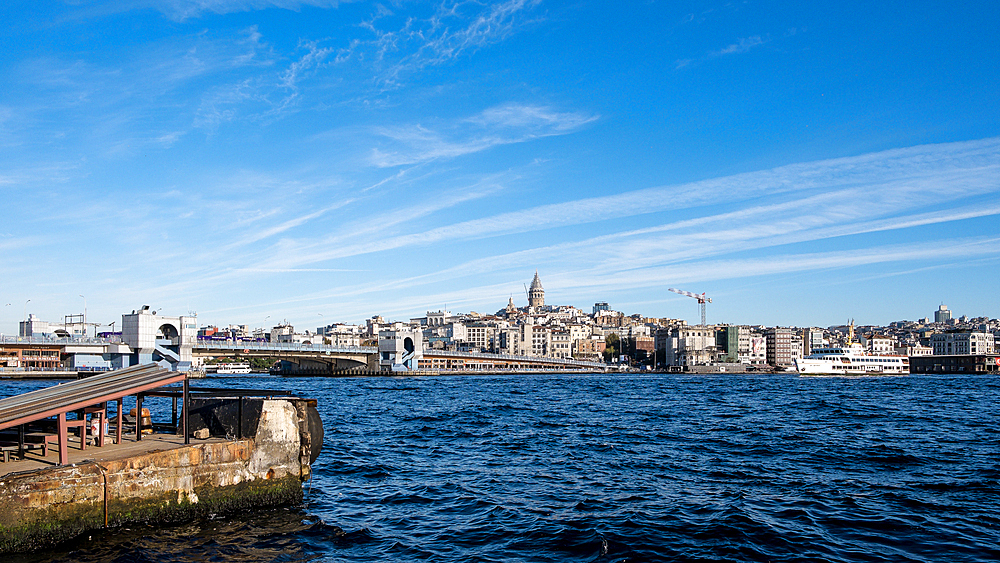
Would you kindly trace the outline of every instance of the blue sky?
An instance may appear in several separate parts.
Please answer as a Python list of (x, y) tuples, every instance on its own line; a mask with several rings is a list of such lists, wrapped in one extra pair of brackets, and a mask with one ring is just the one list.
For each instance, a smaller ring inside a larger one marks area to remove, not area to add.
[(0, 234), (0, 332), (10, 334), (25, 311), (53, 321), (88, 308), (89, 321), (108, 323), (146, 303), (167, 315), (196, 311), (202, 324), (291, 322), (301, 329), (376, 315), (402, 320), (435, 309), (488, 312), (525, 301), (524, 286), (538, 269), (549, 303), (590, 307), (599, 300), (627, 313), (697, 319), (695, 300), (667, 292), (669, 286), (710, 295), (709, 322), (828, 326), (853, 318), (862, 325), (925, 317), (943, 302), (960, 315), (1000, 317), (1000, 33), (1000, 5), (995, 2), (549, 2), (544, 0), (347, 2), (316, 0), (78, 0), (62, 2), (6, 1), (0, 8), (0, 194), (4, 200)]

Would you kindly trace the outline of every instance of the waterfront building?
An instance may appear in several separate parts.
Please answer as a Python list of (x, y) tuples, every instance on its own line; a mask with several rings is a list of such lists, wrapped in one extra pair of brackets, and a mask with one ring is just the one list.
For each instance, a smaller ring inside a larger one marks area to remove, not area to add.
[(714, 326), (679, 326), (670, 329), (669, 337), (665, 339), (664, 361), (665, 365), (680, 366), (706, 365), (716, 362), (718, 351), (716, 345), (716, 330)]
[(571, 343), (570, 350), (571, 356), (578, 359), (586, 346), (580, 343), (586, 340), (590, 340), (593, 334), (593, 329), (590, 325), (575, 323), (564, 325), (569, 334)]
[(791, 346), (792, 338), (792, 332), (791, 328), (773, 327), (765, 330), (766, 348), (766, 360), (767, 364), (775, 366), (792, 366)]
[(740, 355), (740, 362), (752, 365), (767, 365), (767, 353), (766, 337), (761, 333), (752, 330), (749, 334), (749, 348), (748, 353), (744, 356)]
[(252, 333), (247, 325), (231, 325), (222, 328), (215, 326), (209, 325), (201, 327), (198, 331), (198, 338), (212, 340), (236, 340), (246, 338), (251, 338), (255, 334), (260, 334), (260, 332)]
[(322, 344), (337, 346), (360, 346), (362, 342), (366, 327), (342, 323), (333, 323), (326, 326), (317, 328), (316, 333), (322, 340)]
[(380, 332), (387, 324), (384, 318), (380, 315), (375, 315), (366, 320), (366, 324), (363, 335), (369, 339), (377, 339)]
[(545, 335), (546, 331), (545, 327), (536, 327), (542, 330), (536, 330), (533, 317), (528, 316), (522, 323), (507, 328), (500, 331), (500, 352), (504, 354), (528, 356), (535, 355), (544, 355), (544, 353), (537, 353), (548, 349), (547, 342)]
[(739, 355), (740, 327), (736, 326), (725, 326), (718, 329), (716, 333), (716, 345), (721, 355), (719, 360), (729, 363), (735, 363), (739, 362)]
[(762, 333), (748, 326), (743, 325), (737, 327), (737, 360), (739, 363), (752, 365), (764, 365), (766, 361), (766, 340)]
[(530, 352), (526, 355), (539, 356), (549, 356), (551, 349), (551, 339), (552, 333), (549, 327), (542, 325), (530, 324), (526, 333), (530, 339)]
[(993, 354), (961, 354), (957, 355), (935, 355), (914, 357), (910, 359), (910, 372), (914, 374), (959, 373), (987, 373), (993, 375), (1000, 373), (1000, 356)]
[(39, 369), (51, 370), (60, 367), (62, 346), (53, 344), (17, 342), (0, 343), (0, 368)]
[(410, 325), (429, 327), (443, 326), (460, 320), (459, 316), (454, 315), (450, 312), (445, 310), (440, 310), (436, 311), (427, 311), (425, 317), (411, 318)]
[(283, 322), (275, 326), (270, 330), (269, 337), (269, 342), (291, 342), (294, 334), (294, 327), (286, 321)]
[(360, 334), (348, 332), (331, 332), (323, 336), (323, 344), (342, 347), (356, 347), (362, 345), (362, 338)]
[(983, 332), (957, 332), (937, 333), (930, 336), (930, 345), (933, 350), (933, 355), (960, 355), (993, 354), (995, 349), (995, 341), (993, 333)]

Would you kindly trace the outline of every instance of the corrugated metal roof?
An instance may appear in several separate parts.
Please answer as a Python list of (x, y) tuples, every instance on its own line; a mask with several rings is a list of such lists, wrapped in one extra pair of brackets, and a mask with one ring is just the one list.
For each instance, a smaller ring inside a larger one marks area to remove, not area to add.
[(138, 393), (183, 380), (187, 376), (183, 373), (170, 371), (156, 364), (146, 364), (92, 376), (85, 379), (69, 382), (19, 395), (0, 399), (0, 429), (7, 428), (63, 412), (69, 412), (112, 399)]

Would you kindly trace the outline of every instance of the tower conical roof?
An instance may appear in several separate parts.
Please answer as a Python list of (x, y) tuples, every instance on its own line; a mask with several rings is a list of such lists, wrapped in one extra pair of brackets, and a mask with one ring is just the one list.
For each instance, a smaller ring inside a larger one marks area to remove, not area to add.
[(530, 286), (530, 289), (543, 289), (542, 285), (539, 278), (537, 270), (536, 271), (533, 280)]

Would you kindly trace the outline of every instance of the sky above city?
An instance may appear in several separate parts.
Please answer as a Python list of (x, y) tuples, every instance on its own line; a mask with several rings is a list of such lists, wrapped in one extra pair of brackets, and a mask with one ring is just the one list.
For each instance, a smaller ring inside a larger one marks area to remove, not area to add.
[(538, 270), (549, 304), (590, 308), (599, 300), (627, 314), (699, 320), (697, 301), (666, 291), (670, 287), (709, 295), (708, 322), (778, 325), (880, 324), (929, 316), (943, 302), (958, 315), (1000, 317), (1000, 2), (657, 2), (544, 1), (90, 0), (40, 2), (12, 0), (0, 4), (0, 196), (0, 333), (12, 334), (26, 313), (54, 322), (87, 309), (88, 321), (107, 325), (146, 303), (165, 316), (197, 312), (200, 324), (270, 325), (285, 319), (302, 331), (335, 322), (359, 323), (374, 315), (401, 321), (435, 310), (492, 313), (508, 304), (526, 305), (525, 287)]

